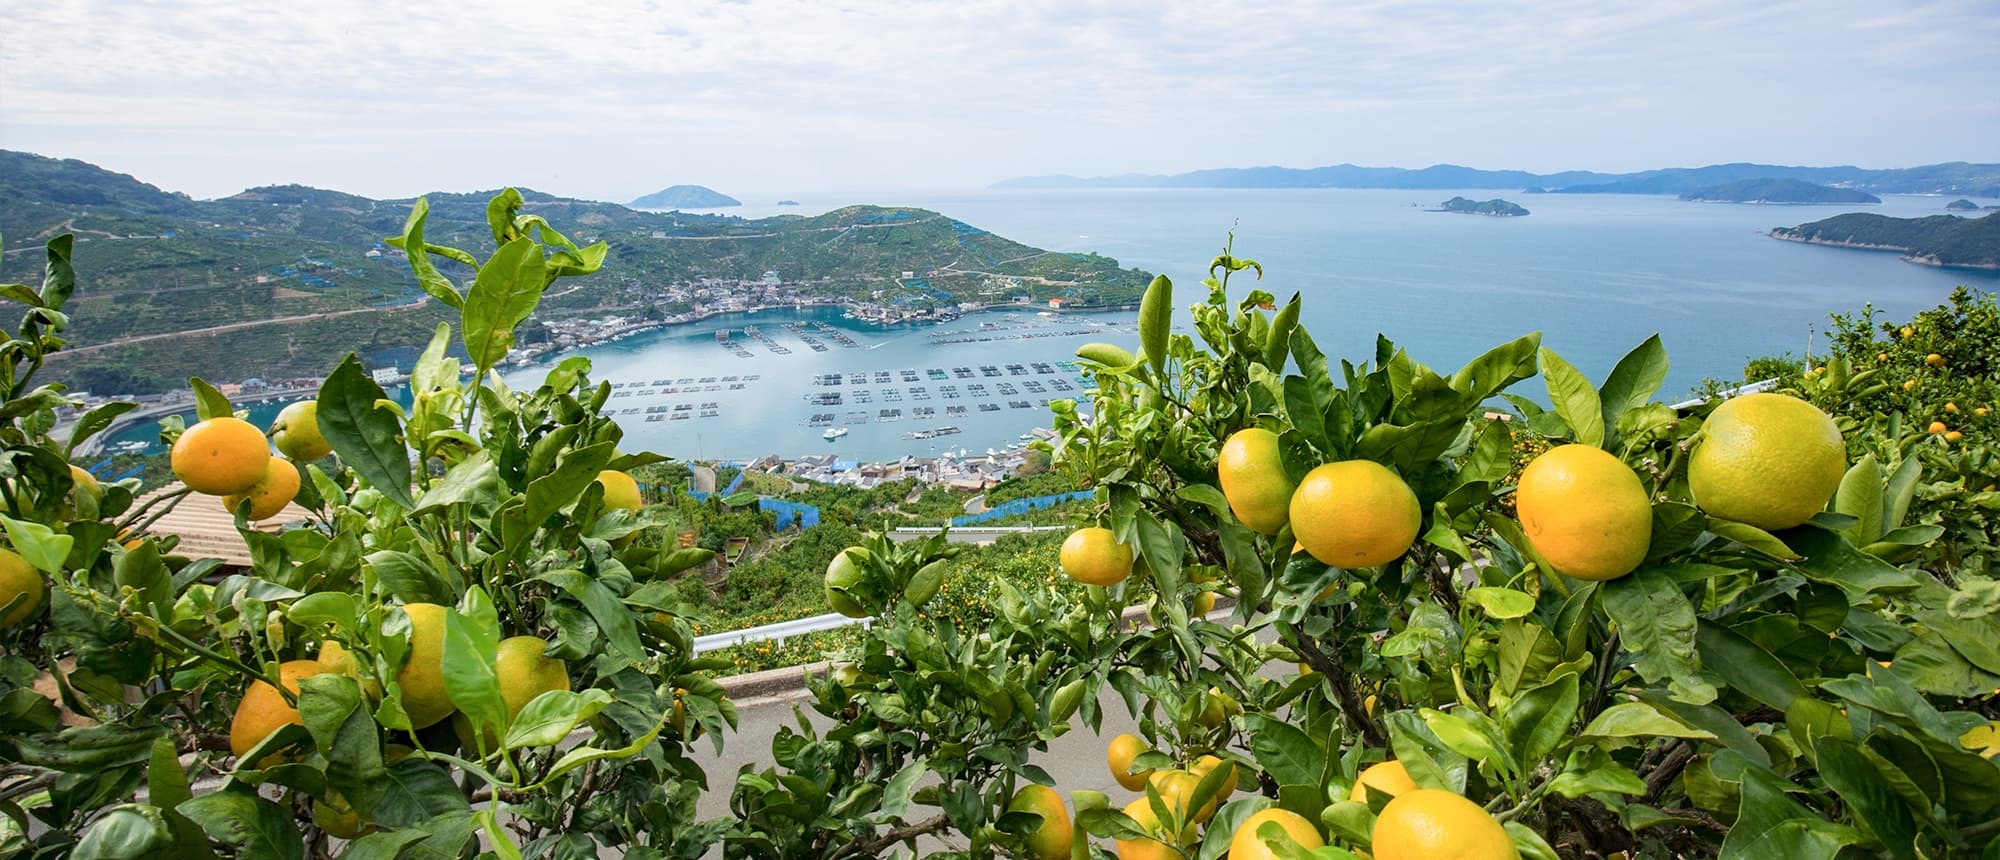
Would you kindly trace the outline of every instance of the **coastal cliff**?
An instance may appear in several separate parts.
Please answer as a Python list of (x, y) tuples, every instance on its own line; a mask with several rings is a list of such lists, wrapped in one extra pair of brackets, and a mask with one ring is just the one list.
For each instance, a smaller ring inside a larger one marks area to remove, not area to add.
[(2000, 213), (1975, 219), (1949, 215), (1938, 215), (1907, 219), (1864, 213), (1851, 213), (1787, 228), (1775, 228), (1768, 233), (1773, 239), (1857, 249), (1901, 252), (1906, 261), (1923, 265), (1988, 269), (2000, 269)]

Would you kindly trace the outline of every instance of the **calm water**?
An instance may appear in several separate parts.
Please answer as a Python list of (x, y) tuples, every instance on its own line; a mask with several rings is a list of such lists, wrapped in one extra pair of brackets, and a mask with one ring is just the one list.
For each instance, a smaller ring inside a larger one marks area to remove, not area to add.
[[(1598, 381), (1625, 351), (1657, 331), (1674, 362), (1662, 396), (1680, 396), (1705, 376), (1736, 377), (1746, 357), (1822, 344), (1827, 314), (1873, 302), (1893, 318), (1937, 304), (1960, 282), (2000, 289), (2000, 274), (1912, 266), (1891, 255), (1772, 241), (1758, 232), (1860, 209), (1903, 217), (1940, 213), (1945, 197), (1889, 197), (1878, 207), (1693, 204), (1663, 197), (1616, 195), (1505, 195), (1534, 211), (1528, 218), (1500, 219), (1420, 211), (1455, 192), (1347, 190), (1093, 190), (789, 195), (803, 206), (772, 206), (780, 195), (755, 195), (736, 215), (811, 214), (855, 202), (928, 207), (1024, 243), (1056, 250), (1099, 252), (1176, 280), (1181, 306), (1202, 298), (1202, 270), (1234, 227), (1237, 254), (1264, 263), (1263, 287), (1284, 298), (1296, 291), (1306, 294), (1304, 321), (1328, 354), (1356, 359), (1372, 355), (1374, 336), (1385, 332), (1423, 362), (1446, 373), (1490, 346), (1531, 331)], [(1094, 339), (1136, 345), (1129, 314), (1041, 318), (1028, 311), (1010, 321), (997, 314), (974, 315), (944, 327), (961, 333), (984, 322), (1007, 330), (985, 334), (1038, 336), (968, 343), (937, 343), (936, 329), (863, 327), (830, 314), (774, 313), (722, 319), (589, 349), (598, 376), (624, 385), (612, 403), (627, 428), (628, 446), (681, 456), (742, 458), (832, 451), (866, 459), (1003, 446), (1047, 419), (1040, 400), (1080, 393), (1074, 372), (1036, 373), (1032, 363), (1068, 360), (1077, 345)], [(782, 323), (822, 321), (848, 334), (858, 345), (848, 349), (808, 327), (830, 349), (816, 353)], [(807, 420), (817, 412), (851, 431), (831, 444)], [(905, 433), (944, 425), (960, 426), (962, 435), (910, 441)], [(721, 328), (753, 354), (740, 359), (715, 342)], [(694, 418), (646, 422), (648, 408), (669, 416), (682, 404)], [(815, 406), (807, 397), (839, 391), (840, 406)], [(753, 324), (788, 356), (742, 333)], [(843, 373), (839, 387), (814, 385), (816, 374)], [(1516, 390), (1542, 400), (1540, 383), (1529, 381)], [(880, 421), (884, 409), (901, 409), (900, 421)], [(850, 384), (845, 374), (867, 373), (865, 384)], [(1497, 196), (1493, 191), (1465, 191), (1476, 200)], [(1086, 335), (1045, 336), (1088, 327)]]

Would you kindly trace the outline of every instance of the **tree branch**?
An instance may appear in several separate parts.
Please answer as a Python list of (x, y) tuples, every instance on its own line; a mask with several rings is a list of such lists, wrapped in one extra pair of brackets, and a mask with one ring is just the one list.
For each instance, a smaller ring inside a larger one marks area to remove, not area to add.
[(829, 860), (856, 855), (871, 857), (879, 856), (884, 849), (903, 841), (945, 829), (950, 824), (947, 815), (939, 814), (923, 821), (891, 830), (872, 840), (858, 838), (848, 843), (830, 855)]
[(1333, 687), (1337, 701), (1348, 721), (1360, 729), (1369, 746), (1387, 746), (1387, 737), (1368, 714), (1364, 703), (1354, 690), (1336, 647), (1330, 652), (1322, 651), (1294, 622), (1285, 622), (1284, 626), (1292, 640), (1291, 644), (1308, 665), (1325, 677)]

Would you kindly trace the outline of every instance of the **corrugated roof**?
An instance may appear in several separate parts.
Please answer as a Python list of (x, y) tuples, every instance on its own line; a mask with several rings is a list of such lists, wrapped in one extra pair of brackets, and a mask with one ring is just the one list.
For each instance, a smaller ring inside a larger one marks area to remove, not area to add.
[[(148, 533), (161, 536), (176, 535), (181, 539), (174, 553), (194, 558), (217, 558), (229, 565), (247, 567), (251, 564), (248, 546), (236, 529), (233, 513), (224, 508), (220, 498), (201, 494), (191, 494), (177, 501), (174, 508), (147, 528)], [(277, 533), (289, 525), (308, 521), (310, 513), (295, 503), (289, 504), (274, 517), (251, 524), (261, 532)], [(140, 497), (134, 505), (141, 505), (154, 498), (185, 489), (183, 484), (176, 482)]]

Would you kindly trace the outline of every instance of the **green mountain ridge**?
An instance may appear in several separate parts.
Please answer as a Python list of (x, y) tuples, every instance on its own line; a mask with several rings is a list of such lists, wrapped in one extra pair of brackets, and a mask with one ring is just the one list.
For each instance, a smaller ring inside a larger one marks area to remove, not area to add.
[[(77, 390), (142, 395), (184, 386), (190, 374), (221, 381), (321, 376), (349, 349), (367, 356), (423, 345), (436, 324), (457, 315), (419, 290), (403, 256), (381, 240), (400, 233), (412, 200), (380, 200), (299, 185), (263, 186), (215, 200), (195, 200), (86, 163), (0, 149), (0, 236), (6, 239), (0, 282), (39, 280), (42, 241), (64, 231), (77, 234), (78, 287), (70, 306), (72, 347), (51, 363), (51, 372)], [(525, 329), (523, 343), (534, 343), (542, 321), (569, 318), (661, 321), (715, 309), (716, 298), (694, 294), (697, 282), (744, 300), (860, 303), (908, 314), (1023, 297), (1039, 302), (1061, 296), (1076, 308), (1135, 304), (1151, 276), (1102, 255), (1044, 252), (931, 211), (905, 207), (853, 206), (810, 217), (787, 215), (764, 219), (637, 211), (618, 204), (572, 199), (522, 188), (527, 207), (581, 243), (604, 241), (611, 247), (603, 273), (550, 291)], [(485, 207), (493, 192), (431, 194), (427, 240), (485, 256), (493, 247)], [(467, 267), (439, 260), (440, 271), (463, 289), (474, 273)], [(765, 290), (766, 272), (777, 272), (782, 286)]]
[(1774, 228), (1769, 234), (1774, 238), (1808, 243), (1902, 252), (1906, 260), (1928, 265), (1990, 269), (2000, 269), (2000, 212), (1975, 219), (1951, 215), (1935, 215), (1916, 218), (1897, 218), (1869, 213), (1849, 213), (1788, 228)]
[(1873, 194), (1848, 188), (1835, 188), (1794, 179), (1747, 179), (1721, 185), (1698, 189), (1680, 194), (1679, 199), (1693, 201), (1771, 204), (1881, 203), (1881, 199)]

